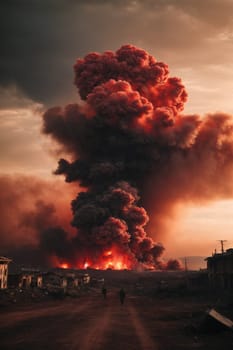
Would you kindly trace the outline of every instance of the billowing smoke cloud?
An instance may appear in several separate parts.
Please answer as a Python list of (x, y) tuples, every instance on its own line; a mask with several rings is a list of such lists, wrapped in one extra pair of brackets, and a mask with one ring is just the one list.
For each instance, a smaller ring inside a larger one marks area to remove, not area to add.
[[(231, 116), (221, 113), (208, 115), (203, 118), (196, 115), (181, 115), (188, 96), (180, 78), (169, 77), (168, 65), (160, 62), (143, 50), (126, 44), (116, 52), (90, 53), (83, 59), (78, 59), (74, 67), (76, 85), (83, 103), (69, 105), (64, 108), (56, 107), (48, 110), (44, 115), (44, 133), (51, 135), (62, 146), (72, 160), (60, 159), (56, 174), (64, 174), (67, 182), (77, 181), (84, 189), (72, 202), (73, 219), (72, 224), (78, 231), (72, 241), (70, 255), (70, 262), (80, 266), (84, 264), (96, 267), (133, 267), (139, 264), (146, 266), (161, 266), (159, 259), (164, 249), (161, 244), (156, 243), (151, 237), (161, 236), (163, 217), (170, 213), (178, 202), (202, 200), (208, 200), (232, 195), (233, 123)], [(150, 215), (153, 225), (148, 223)], [(173, 267), (177, 264), (171, 261)]]
[[(50, 253), (52, 244), (54, 250), (61, 253), (61, 246), (66, 247), (73, 233), (70, 228), (71, 212), (70, 214), (69, 202), (74, 194), (73, 188), (68, 188), (60, 181), (47, 181), (32, 176), (16, 175), (9, 176), (5, 175), (0, 175), (0, 190), (1, 194), (0, 199), (1, 223), (0, 237), (1, 241), (1, 255), (6, 255), (14, 259), (15, 263), (42, 263), (45, 265), (50, 262), (46, 257), (51, 257)], [(64, 227), (63, 232), (59, 227)], [(57, 232), (56, 236), (53, 232)]]

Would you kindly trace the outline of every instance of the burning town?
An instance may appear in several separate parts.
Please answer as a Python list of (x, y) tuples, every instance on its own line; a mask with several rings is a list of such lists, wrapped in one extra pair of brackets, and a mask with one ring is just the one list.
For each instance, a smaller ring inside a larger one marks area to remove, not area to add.
[[(30, 187), (18, 179), (17, 186), (5, 178), (1, 184), (3, 198), (11, 198), (13, 209), (17, 208), (14, 219), (8, 214), (3, 224), (6, 233), (2, 238), (0, 265), (0, 308), (2, 312), (0, 323), (0, 348), (5, 349), (104, 349), (119, 349), (119, 340), (125, 349), (167, 349), (182, 350), (197, 348), (203, 350), (224, 348), (229, 349), (233, 347), (233, 249), (229, 248), (206, 258), (206, 268), (194, 272), (175, 258), (164, 259), (163, 235), (166, 231), (165, 221), (179, 203), (202, 202), (233, 196), (232, 178), (233, 166), (233, 117), (224, 113), (207, 114), (204, 118), (196, 114), (188, 115), (182, 114), (188, 94), (180, 78), (170, 76), (168, 65), (158, 61), (144, 50), (131, 45), (123, 45), (117, 51), (93, 52), (77, 60), (74, 66), (75, 82), (80, 101), (66, 106), (49, 108), (43, 114), (42, 132), (56, 143), (58, 155), (62, 155), (53, 174), (64, 176), (67, 187), (72, 186), (71, 222), (67, 224), (66, 209), (59, 208), (60, 198), (55, 193), (53, 202), (43, 199), (40, 195), (52, 190), (35, 182)], [(28, 230), (31, 239), (25, 244), (15, 246), (7, 235), (11, 226), (20, 231)], [(27, 205), (34, 202), (34, 209)]]
[[(25, 262), (26, 257), (37, 264), (43, 262), (52, 267), (56, 266), (82, 269), (88, 267), (96, 269), (153, 269), (158, 270), (181, 269), (180, 261), (172, 258), (166, 262), (163, 258), (164, 249), (163, 238), (166, 234), (166, 218), (172, 215), (177, 205), (208, 201), (232, 196), (233, 121), (232, 116), (221, 112), (204, 116), (181, 114), (188, 95), (180, 78), (170, 77), (167, 64), (158, 61), (144, 50), (131, 45), (124, 45), (115, 52), (91, 53), (76, 61), (74, 66), (75, 82), (81, 102), (48, 109), (43, 115), (43, 133), (55, 142), (58, 148), (57, 153), (66, 156), (59, 160), (55, 175), (65, 177), (66, 184), (60, 190), (46, 183), (18, 177), (17, 181), (6, 177), (1, 179), (3, 224), (2, 250), (1, 254), (15, 258), (21, 262)], [(72, 193), (71, 210), (64, 208), (65, 196), (70, 190)], [(11, 202), (11, 208), (15, 213), (13, 218), (5, 204)], [(20, 240), (27, 231), (27, 241)]]
[[(70, 269), (66, 267), (44, 270), (37, 268), (17, 266), (11, 259), (0, 257), (0, 308), (1, 312), (0, 327), (1, 348), (6, 349), (29, 349), (33, 347), (53, 349), (68, 349), (71, 345), (78, 349), (86, 348), (91, 349), (117, 349), (119, 341), (126, 345), (128, 349), (152, 349), (156, 347), (167, 350), (173, 347), (177, 350), (183, 350), (195, 348), (203, 350), (224, 348), (230, 349), (233, 343), (233, 257), (232, 248), (220, 253), (216, 253), (207, 258), (207, 268), (199, 271), (192, 271), (187, 268), (183, 271), (167, 271), (99, 270), (95, 269), (79, 270)], [(125, 293), (123, 299), (119, 293)], [(137, 333), (132, 337), (132, 331)], [(142, 344), (138, 348), (138, 341)]]

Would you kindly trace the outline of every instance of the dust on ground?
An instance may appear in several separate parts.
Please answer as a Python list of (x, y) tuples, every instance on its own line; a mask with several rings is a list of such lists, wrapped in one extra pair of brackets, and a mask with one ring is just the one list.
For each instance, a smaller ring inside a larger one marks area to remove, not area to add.
[[(181, 273), (162, 273), (122, 271), (89, 271), (93, 281), (103, 281), (107, 289), (107, 299), (102, 298), (101, 287), (98, 283), (92, 283), (86, 291), (75, 298), (67, 297), (60, 300), (48, 299), (42, 299), (36, 302), (32, 300), (27, 303), (17, 303), (8, 307), (1, 307), (0, 329), (1, 349), (5, 350), (54, 349), (64, 350), (68, 349), (77, 350), (103, 350), (107, 349), (116, 350), (123, 348), (129, 350), (180, 350), (195, 349), (206, 350), (229, 349), (233, 348), (233, 333), (225, 329), (218, 332), (202, 332), (200, 326), (205, 318), (206, 310), (216, 304), (220, 305), (221, 297), (208, 290), (191, 290), (186, 288), (184, 277)], [(126, 292), (125, 304), (121, 305), (119, 298), (119, 290), (122, 286)]]

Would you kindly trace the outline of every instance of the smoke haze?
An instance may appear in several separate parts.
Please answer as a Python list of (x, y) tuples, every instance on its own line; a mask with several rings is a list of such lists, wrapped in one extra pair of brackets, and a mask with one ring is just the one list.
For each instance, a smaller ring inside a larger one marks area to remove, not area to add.
[(70, 209), (70, 199), (74, 194), (73, 186), (66, 187), (61, 181), (57, 180), (51, 182), (32, 176), (14, 175), (10, 176), (4, 175), (0, 175), (0, 187), (1, 195), (0, 200), (1, 222), (1, 254), (8, 255), (14, 258), (16, 262), (36, 263), (49, 262), (48, 247), (45, 248), (45, 236), (49, 246), (52, 238), (52, 243), (55, 248), (59, 245), (59, 237), (51, 237), (48, 233), (49, 228), (53, 231), (58, 227), (62, 227), (66, 230), (65, 237), (66, 242), (72, 235), (72, 230), (70, 227), (71, 216)]

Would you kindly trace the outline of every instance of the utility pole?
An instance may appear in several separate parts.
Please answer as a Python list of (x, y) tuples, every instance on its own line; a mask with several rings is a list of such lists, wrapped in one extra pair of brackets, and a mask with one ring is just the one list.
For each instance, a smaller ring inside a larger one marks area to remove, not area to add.
[(221, 244), (221, 251), (222, 255), (224, 252), (224, 242), (227, 242), (227, 240), (218, 240)]
[(187, 272), (188, 271), (187, 260), (186, 256), (184, 260), (185, 264), (185, 271)]

